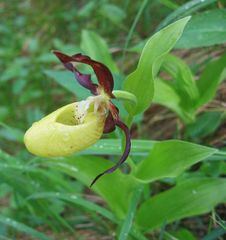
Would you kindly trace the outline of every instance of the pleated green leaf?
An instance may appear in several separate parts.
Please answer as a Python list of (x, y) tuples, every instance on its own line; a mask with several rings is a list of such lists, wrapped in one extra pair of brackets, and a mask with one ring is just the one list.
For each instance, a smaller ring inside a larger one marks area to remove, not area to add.
[(212, 155), (218, 151), (213, 148), (206, 147), (201, 145), (191, 143), (178, 140), (167, 140), (155, 144), (148, 157), (139, 164), (135, 175), (137, 179), (143, 182), (149, 182), (160, 179), (168, 177), (176, 177), (186, 169), (196, 163)]
[(198, 100), (197, 98), (197, 106), (195, 107), (199, 107), (206, 103), (212, 99), (213, 99), (216, 93), (218, 86), (222, 80), (222, 74), (223, 72), (226, 68), (226, 54), (224, 54), (218, 59), (207, 64), (200, 78), (197, 82), (197, 86), (200, 93), (200, 96)]
[(180, 97), (181, 99), (181, 105), (185, 108), (191, 108), (192, 110), (192, 104), (199, 96), (199, 94), (193, 74), (190, 69), (188, 65), (182, 60), (180, 58), (170, 54), (168, 54), (165, 58), (163, 62), (163, 69), (172, 76), (173, 80), (173, 85), (171, 80), (170, 82), (172, 86), (173, 86)]
[[(121, 140), (117, 139), (100, 139), (99, 141), (82, 152), (82, 154), (89, 154), (108, 155), (110, 152), (111, 154), (112, 155), (121, 155), (122, 151), (121, 144)], [(145, 140), (138, 140), (135, 139), (131, 141), (132, 143), (131, 151), (130, 154), (133, 155), (141, 155), (146, 156), (157, 141)]]
[[(215, 9), (204, 12), (202, 12), (196, 15), (194, 15), (185, 30), (183, 36), (178, 42), (175, 47), (182, 48), (194, 48), (208, 46), (225, 43), (226, 41), (226, 13), (225, 9)], [(206, 1), (201, 1), (204, 2), (208, 2)]]
[(184, 110), (181, 105), (181, 100), (179, 95), (174, 88), (174, 87), (169, 84), (169, 81), (167, 81), (160, 79), (156, 79), (155, 82), (155, 90), (154, 95), (153, 102), (159, 104), (168, 108), (173, 111), (185, 122), (186, 122), (193, 119), (193, 116), (189, 113), (185, 111)]
[(171, 189), (159, 194), (155, 196), (143, 203), (138, 211), (136, 220), (137, 224), (141, 227), (146, 231), (158, 228), (164, 225), (183, 218), (189, 217), (206, 213), (210, 211), (218, 204), (226, 200), (226, 179), (204, 178), (206, 179), (192, 179), (184, 182), (180, 185), (176, 186)]
[(130, 74), (127, 78), (124, 83), (124, 89), (136, 95), (138, 102), (136, 108), (133, 107), (126, 104), (127, 111), (134, 114), (137, 114), (144, 111), (150, 104), (152, 100), (154, 91), (154, 85), (153, 81), (157, 74), (166, 54), (172, 49), (182, 34), (184, 28), (188, 21), (189, 21), (190, 17), (186, 17), (177, 21), (156, 33), (150, 38), (144, 47), (140, 57), (138, 65), (135, 71)]

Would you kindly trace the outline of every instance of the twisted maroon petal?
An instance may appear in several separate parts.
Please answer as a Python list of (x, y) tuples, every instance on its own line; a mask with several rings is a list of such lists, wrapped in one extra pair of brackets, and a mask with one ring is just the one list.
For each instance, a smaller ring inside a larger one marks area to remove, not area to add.
[(89, 57), (81, 54), (76, 54), (71, 57), (73, 57), (75, 61), (84, 63), (90, 65), (93, 69), (97, 77), (98, 81), (100, 85), (104, 90), (110, 97), (113, 97), (112, 93), (114, 86), (114, 82), (113, 77), (110, 71), (107, 66), (97, 61), (93, 60)]
[(118, 162), (112, 167), (106, 170), (95, 177), (90, 186), (90, 187), (102, 176), (106, 174), (111, 173), (113, 172), (123, 164), (127, 158), (129, 154), (131, 146), (131, 138), (129, 129), (120, 119), (116, 119), (115, 121), (115, 125), (122, 129), (124, 132), (126, 139), (126, 143), (124, 151), (122, 156)]
[(117, 107), (110, 101), (109, 106), (109, 110), (110, 110), (107, 117), (105, 121), (104, 131), (102, 132), (106, 133), (109, 133), (115, 130), (115, 120), (119, 119), (119, 111)]
[(109, 112), (107, 118), (106, 117), (104, 128), (103, 133), (109, 133), (115, 130), (115, 123), (112, 115), (111, 112)]
[(97, 91), (98, 85), (93, 83), (91, 80), (91, 75), (87, 74), (82, 74), (76, 67), (75, 68), (71, 62), (75, 61), (73, 59), (73, 58), (65, 54), (58, 51), (53, 51), (53, 52), (63, 64), (65, 67), (65, 68), (74, 73), (75, 77), (80, 84), (84, 87), (90, 90), (92, 94), (97, 95)]
[(89, 89), (92, 93), (96, 95), (97, 88), (96, 84), (92, 83), (90, 75), (86, 74), (83, 74), (76, 69), (71, 63), (72, 62), (77, 62), (86, 64), (90, 65), (93, 69), (97, 77), (99, 84), (109, 96), (113, 98), (114, 97), (112, 93), (113, 87), (114, 87), (114, 83), (112, 75), (109, 69), (103, 64), (94, 60), (93, 60), (89, 57), (81, 54), (77, 54), (70, 56), (67, 55), (58, 51), (53, 51), (54, 55), (55, 54), (68, 70), (73, 71), (77, 79), (81, 85)]

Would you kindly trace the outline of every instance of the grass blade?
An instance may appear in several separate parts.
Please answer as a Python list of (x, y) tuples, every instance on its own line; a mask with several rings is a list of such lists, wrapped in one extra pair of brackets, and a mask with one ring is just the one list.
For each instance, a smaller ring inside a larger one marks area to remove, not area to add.
[(43, 192), (41, 193), (36, 193), (27, 198), (29, 199), (33, 199), (48, 198), (57, 198), (64, 201), (70, 202), (77, 205), (84, 207), (86, 209), (91, 210), (97, 213), (113, 222), (116, 222), (116, 220), (113, 214), (109, 211), (89, 201), (84, 199), (81, 197), (77, 195), (64, 193), (54, 192)]
[(122, 227), (119, 236), (119, 240), (125, 240), (127, 239), (132, 226), (133, 221), (140, 198), (143, 191), (143, 185), (140, 185), (134, 192), (132, 196), (130, 205), (128, 211), (128, 213), (122, 225)]
[(123, 51), (123, 59), (122, 63), (124, 61), (125, 53), (128, 47), (128, 45), (133, 33), (138, 22), (144, 9), (145, 9), (146, 5), (148, 2), (148, 0), (144, 0), (140, 7), (138, 12), (135, 18), (129, 31), (128, 35), (126, 39), (125, 45)]
[(22, 223), (16, 221), (10, 218), (4, 217), (5, 216), (0, 216), (0, 222), (5, 225), (9, 226), (21, 232), (23, 232), (27, 234), (36, 238), (37, 239), (45, 240), (49, 240), (52, 239), (48, 237), (44, 234)]

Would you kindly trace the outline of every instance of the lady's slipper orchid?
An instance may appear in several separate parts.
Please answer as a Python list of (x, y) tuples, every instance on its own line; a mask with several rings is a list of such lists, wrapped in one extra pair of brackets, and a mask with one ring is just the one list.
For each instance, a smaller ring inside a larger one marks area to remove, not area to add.
[[(69, 56), (58, 51), (53, 51), (53, 52), (68, 70), (74, 73), (76, 79), (82, 86), (90, 90), (90, 92), (95, 96), (90, 96), (84, 101), (72, 103), (61, 108), (50, 114), (39, 121), (33, 124), (31, 128), (27, 131), (24, 137), (25, 144), (28, 150), (35, 155), (47, 157), (66, 156), (86, 148), (93, 144), (100, 138), (102, 134), (112, 132), (115, 128), (116, 125), (124, 131), (126, 139), (125, 149), (121, 158), (114, 166), (100, 174), (92, 181), (91, 186), (103, 175), (107, 173), (111, 173), (117, 169), (127, 158), (129, 154), (131, 145), (129, 128), (119, 119), (119, 112), (115, 105), (110, 100), (115, 97), (112, 92), (113, 91), (114, 83), (112, 75), (109, 69), (103, 64), (93, 60), (87, 56), (80, 54)], [(92, 83), (90, 74), (82, 74), (72, 63), (75, 62), (87, 64), (92, 67), (96, 75), (99, 84)]]

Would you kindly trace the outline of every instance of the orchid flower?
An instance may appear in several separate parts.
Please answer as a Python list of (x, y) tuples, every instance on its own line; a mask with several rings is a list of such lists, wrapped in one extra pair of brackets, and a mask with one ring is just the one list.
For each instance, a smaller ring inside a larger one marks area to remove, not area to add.
[[(119, 112), (117, 108), (111, 101), (115, 97), (113, 93), (114, 82), (113, 77), (109, 69), (103, 64), (94, 60), (87, 56), (80, 54), (69, 56), (58, 51), (53, 51), (53, 52), (67, 69), (72, 72), (77, 80), (83, 87), (88, 89), (93, 95), (82, 101), (69, 104), (55, 111), (32, 125), (32, 127), (25, 132), (24, 141), (27, 148), (31, 153), (39, 156), (52, 157), (66, 156), (78, 151), (85, 149), (99, 140), (103, 133), (108, 133), (114, 131), (116, 126), (124, 131), (126, 142), (124, 151), (119, 161), (112, 167), (106, 170), (95, 177), (90, 186), (92, 186), (99, 178), (105, 174), (114, 172), (127, 158), (129, 154), (131, 146), (130, 133), (129, 128), (122, 121), (119, 116)], [(75, 63), (82, 63), (91, 66), (95, 73), (99, 84), (92, 83), (91, 75), (82, 73), (72, 64)]]

